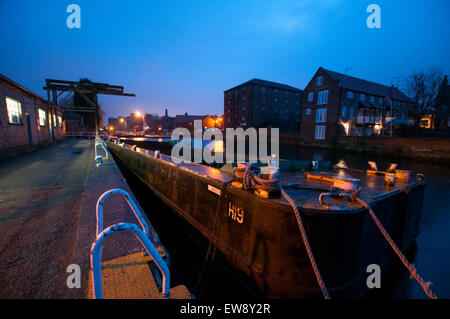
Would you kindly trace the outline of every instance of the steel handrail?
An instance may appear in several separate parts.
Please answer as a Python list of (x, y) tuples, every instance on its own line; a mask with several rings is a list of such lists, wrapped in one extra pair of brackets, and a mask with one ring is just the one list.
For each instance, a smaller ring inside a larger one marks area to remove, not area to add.
[(106, 157), (106, 159), (109, 159), (109, 152), (108, 152), (106, 147), (103, 141), (100, 137), (97, 136), (95, 139), (95, 156), (96, 160), (98, 156), (97, 146), (100, 144), (103, 149), (105, 153)]
[(102, 263), (102, 257), (101, 246), (104, 240), (112, 234), (121, 231), (130, 231), (134, 233), (144, 247), (148, 254), (152, 257), (162, 274), (163, 279), (162, 292), (165, 299), (169, 299), (170, 295), (169, 293), (170, 289), (170, 273), (167, 266), (146, 234), (134, 224), (130, 223), (120, 223), (108, 227), (99, 234), (92, 245), (90, 254), (94, 299), (103, 299), (103, 290), (101, 269)]
[(117, 193), (123, 195), (125, 199), (135, 215), (139, 222), (145, 234), (149, 236), (148, 226), (144, 218), (139, 209), (132, 198), (129, 193), (121, 189), (112, 189), (103, 193), (98, 200), (96, 205), (96, 209), (97, 227), (96, 231), (97, 237), (103, 230), (103, 203), (106, 198), (110, 195)]

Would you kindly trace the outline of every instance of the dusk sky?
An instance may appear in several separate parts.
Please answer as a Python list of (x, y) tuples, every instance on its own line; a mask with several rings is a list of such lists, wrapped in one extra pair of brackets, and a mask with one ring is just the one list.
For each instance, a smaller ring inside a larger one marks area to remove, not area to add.
[[(100, 96), (100, 102), (108, 117), (126, 115), (135, 110), (163, 114), (166, 107), (170, 114), (223, 114), (223, 91), (253, 78), (279, 82), (303, 89), (319, 66), (339, 72), (351, 67), (350, 75), (389, 85), (402, 84), (402, 78), (416, 70), (438, 67), (446, 74), (450, 73), (448, 32), (450, 28), (450, 0), (436, 0), (384, 0), (308, 0), (286, 1), (271, 0), (145, 1), (122, 1), (64, 0), (32, 1), (0, 0), (0, 73), (42, 96), (47, 97), (43, 87), (45, 78), (72, 80), (88, 77), (93, 81), (125, 86), (125, 92), (136, 93), (136, 98), (108, 96)], [(366, 8), (371, 2), (381, 6), (381, 29), (369, 29), (366, 24), (367, 16)], [(68, 29), (66, 7), (73, 2), (81, 7), (81, 29)]]

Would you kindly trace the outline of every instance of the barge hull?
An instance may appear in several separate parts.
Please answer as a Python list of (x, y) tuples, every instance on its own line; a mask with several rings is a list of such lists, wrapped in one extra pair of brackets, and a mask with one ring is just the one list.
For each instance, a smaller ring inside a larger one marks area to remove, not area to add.
[[(118, 160), (141, 180), (155, 193), (204, 236), (214, 244), (234, 267), (242, 271), (255, 280), (264, 296), (271, 298), (320, 298), (321, 294), (301, 239), (293, 210), (285, 201), (264, 199), (228, 185), (223, 173), (216, 169), (209, 168), (208, 174), (195, 169), (195, 165), (177, 165), (171, 162), (169, 157), (158, 159), (152, 157), (152, 152), (108, 142), (108, 147)], [(362, 298), (367, 292), (367, 265), (378, 264), (384, 274), (390, 269), (396, 257), (363, 207), (356, 207), (346, 212), (325, 211), (319, 207), (308, 203), (298, 206), (318, 265), (332, 298)], [(403, 251), (410, 246), (418, 231), (418, 225), (422, 204), (424, 185), (414, 184), (405, 191), (394, 192), (370, 203), (378, 217)]]

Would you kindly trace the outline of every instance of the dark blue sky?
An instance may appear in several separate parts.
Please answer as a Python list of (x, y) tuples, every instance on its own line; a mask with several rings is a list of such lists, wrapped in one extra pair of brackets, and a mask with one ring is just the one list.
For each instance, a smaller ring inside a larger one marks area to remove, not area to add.
[[(354, 68), (349, 74), (388, 85), (402, 83), (400, 78), (416, 70), (437, 66), (448, 74), (450, 69), (449, 58), (450, 0), (369, 0), (308, 0), (286, 1), (268, 0), (142, 1), (44, 0), (36, 1), (0, 0), (0, 73), (45, 97), (43, 88), (45, 78), (76, 80), (84, 76), (96, 81), (125, 86), (125, 90), (136, 94), (135, 98), (101, 96), (100, 101), (108, 116), (124, 115), (136, 110), (162, 114), (167, 107), (170, 114), (214, 114), (223, 112), (223, 91), (240, 83), (255, 77), (287, 84), (303, 89), (319, 66), (342, 72), (347, 68)], [(380, 4), (382, 12), (382, 30), (368, 29), (366, 7), (372, 3)], [(81, 8), (81, 29), (69, 29), (66, 25), (66, 6), (76, 2)]]

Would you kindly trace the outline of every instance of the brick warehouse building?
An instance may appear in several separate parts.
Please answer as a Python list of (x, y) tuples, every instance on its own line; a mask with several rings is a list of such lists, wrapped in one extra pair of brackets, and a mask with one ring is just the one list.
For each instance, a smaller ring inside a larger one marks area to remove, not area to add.
[[(303, 94), (300, 133), (301, 139), (305, 142), (327, 142), (342, 135), (365, 136), (380, 135), (384, 123), (389, 123), (392, 119), (406, 121), (409, 107), (412, 102), (410, 98), (397, 89), (353, 77), (321, 68), (320, 67), (306, 87)], [(393, 103), (393, 118), (390, 113), (390, 108), (384, 101), (390, 89)]]
[(275, 127), (280, 128), (280, 132), (289, 133), (294, 133), (298, 131), (298, 125), (300, 121), (301, 104), (303, 91), (299, 89), (283, 84), (257, 79), (253, 79), (224, 92), (224, 128), (234, 128), (241, 127), (245, 129), (251, 127), (257, 128), (270, 127)]
[(65, 129), (61, 111), (50, 104), (46, 100), (25, 88), (8, 78), (0, 74), (0, 154), (21, 150), (25, 150), (37, 146), (64, 139), (65, 135)]

